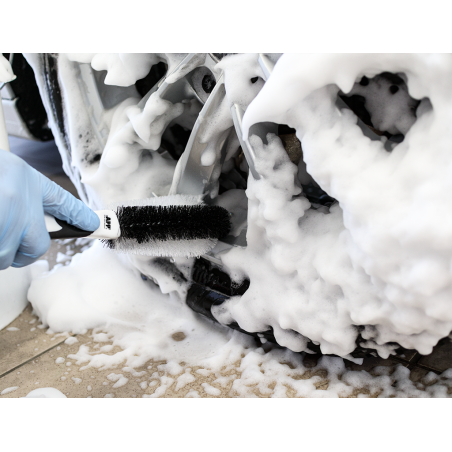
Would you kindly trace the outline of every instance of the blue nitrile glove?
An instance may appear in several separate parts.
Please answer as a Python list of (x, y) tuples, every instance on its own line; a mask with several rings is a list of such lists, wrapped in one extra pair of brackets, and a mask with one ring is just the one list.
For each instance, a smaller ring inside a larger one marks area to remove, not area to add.
[(95, 213), (82, 202), (31, 167), (18, 157), (6, 151), (0, 149), (0, 271), (10, 266), (21, 267), (31, 264), (46, 252), (50, 245), (50, 238), (45, 226), (44, 212), (85, 230), (92, 231), (96, 230), (100, 225), (99, 219)]

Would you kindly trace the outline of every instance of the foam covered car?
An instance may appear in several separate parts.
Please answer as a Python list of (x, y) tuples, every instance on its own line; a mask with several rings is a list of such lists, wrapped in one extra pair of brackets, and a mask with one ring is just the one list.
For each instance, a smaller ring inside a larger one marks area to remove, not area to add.
[(296, 351), (310, 350), (343, 356), (377, 353), (383, 357), (411, 348), (426, 354), (452, 331), (452, 211), (448, 195), (452, 183), (451, 88), (452, 58), (448, 55), (409, 55), (193, 54), (25, 54), (35, 73), (51, 128), (61, 154), (64, 168), (84, 201), (96, 209), (122, 201), (177, 193), (202, 195), (207, 204), (224, 206), (231, 213), (232, 231), (208, 254), (189, 260), (130, 255), (129, 265), (162, 287), (169, 279), (187, 287), (185, 302), (198, 314), (253, 336), (261, 343), (272, 341)]

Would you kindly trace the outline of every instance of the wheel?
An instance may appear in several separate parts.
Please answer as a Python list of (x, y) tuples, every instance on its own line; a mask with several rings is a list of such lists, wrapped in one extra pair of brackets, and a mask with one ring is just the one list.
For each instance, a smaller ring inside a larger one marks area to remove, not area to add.
[[(452, 288), (448, 267), (449, 246), (440, 246), (451, 233), (441, 230), (442, 242), (431, 241), (431, 232), (448, 219), (449, 212), (428, 210), (430, 217), (419, 213), (427, 199), (434, 195), (436, 208), (447, 202), (448, 135), (445, 119), (450, 114), (435, 89), (427, 56), (313, 56), (266, 54), (67, 54), (26, 55), (34, 69), (66, 171), (85, 202), (95, 209), (121, 201), (177, 193), (203, 195), (207, 203), (221, 205), (231, 211), (232, 231), (211, 252), (192, 261), (130, 256), (130, 265), (160, 285), (189, 282), (185, 301), (193, 310), (216, 322), (255, 336), (259, 342), (274, 341), (295, 351), (307, 350), (343, 356), (377, 353), (384, 357), (410, 348), (428, 354), (437, 341), (452, 331), (452, 317), (447, 299)], [(435, 77), (448, 87), (447, 61), (437, 65)], [(435, 163), (422, 152), (427, 144), (434, 147)], [(433, 129), (442, 134), (440, 142), (434, 140)], [(432, 114), (438, 104), (442, 120)], [(423, 133), (433, 139), (427, 143), (422, 139)]]

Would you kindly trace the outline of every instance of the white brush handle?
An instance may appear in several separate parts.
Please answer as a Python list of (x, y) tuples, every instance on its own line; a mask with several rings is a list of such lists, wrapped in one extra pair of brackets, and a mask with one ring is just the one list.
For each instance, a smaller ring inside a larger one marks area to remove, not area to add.
[(120, 226), (115, 212), (111, 210), (94, 211), (98, 216), (100, 221), (100, 225), (98, 229), (94, 231), (86, 231), (69, 224), (62, 220), (55, 218), (49, 214), (45, 214), (46, 228), (52, 239), (77, 238), (82, 237), (102, 239), (117, 239), (120, 235)]

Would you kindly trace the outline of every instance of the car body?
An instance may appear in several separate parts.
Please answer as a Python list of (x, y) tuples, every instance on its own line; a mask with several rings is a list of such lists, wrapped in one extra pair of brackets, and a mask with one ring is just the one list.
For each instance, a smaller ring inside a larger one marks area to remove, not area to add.
[(10, 60), (16, 79), (11, 82), (4, 85), (0, 92), (7, 130), (9, 135), (30, 140), (45, 141), (53, 140), (53, 135), (47, 124), (47, 115), (42, 102), (33, 71), (23, 55), (19, 54), (2, 54)]

